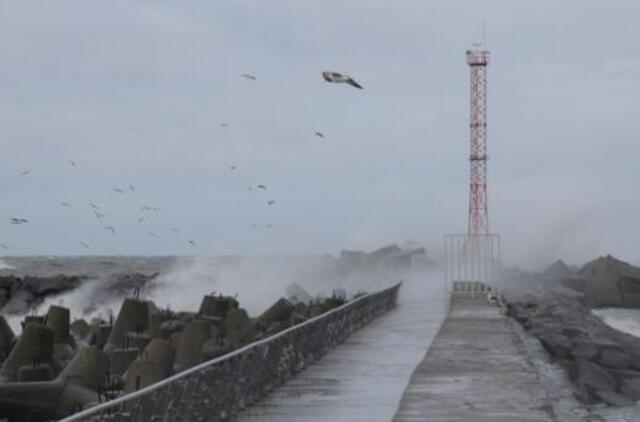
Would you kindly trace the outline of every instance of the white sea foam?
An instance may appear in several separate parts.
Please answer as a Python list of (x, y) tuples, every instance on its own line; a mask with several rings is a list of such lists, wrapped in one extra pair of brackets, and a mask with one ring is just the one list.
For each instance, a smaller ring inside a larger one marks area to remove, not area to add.
[(592, 310), (592, 313), (601, 319), (606, 324), (615, 329), (640, 338), (640, 309), (602, 308), (604, 309), (598, 309)]
[(10, 270), (15, 269), (15, 267), (5, 262), (4, 260), (0, 259), (0, 270)]

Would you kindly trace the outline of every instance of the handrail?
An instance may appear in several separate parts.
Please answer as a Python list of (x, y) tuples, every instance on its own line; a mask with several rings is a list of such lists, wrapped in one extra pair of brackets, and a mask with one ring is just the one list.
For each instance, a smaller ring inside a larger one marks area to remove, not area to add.
[(200, 364), (153, 384), (139, 390), (89, 408), (60, 420), (60, 422), (70, 422), (77, 421), (131, 400), (145, 395), (183, 378), (226, 360), (230, 359), (247, 351), (286, 335), (292, 332), (303, 328), (308, 325), (327, 317), (373, 296), (398, 288), (402, 284), (402, 280), (392, 286), (379, 291), (366, 294), (329, 311), (288, 328), (264, 339), (258, 340), (226, 354)]

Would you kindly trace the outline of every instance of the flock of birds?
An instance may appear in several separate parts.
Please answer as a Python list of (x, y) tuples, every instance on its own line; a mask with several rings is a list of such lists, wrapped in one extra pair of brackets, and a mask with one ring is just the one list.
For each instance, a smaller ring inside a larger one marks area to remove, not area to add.
[[(359, 89), (364, 88), (359, 84), (350, 76), (342, 73), (329, 71), (323, 71), (322, 76), (326, 82), (338, 84), (346, 84)], [(88, 202), (91, 211), (96, 219), (101, 222), (103, 219), (107, 219), (108, 215), (104, 212), (100, 206), (92, 202)], [(28, 219), (21, 217), (9, 217), (9, 223), (13, 225), (22, 225), (30, 223)], [(136, 189), (133, 185), (129, 185), (127, 189), (117, 188), (113, 188), (113, 191), (119, 194), (135, 193)], [(161, 208), (144, 205), (139, 208), (140, 213), (151, 212), (158, 212)], [(256, 81), (257, 77), (251, 74), (244, 73), (239, 76), (247, 80)], [(116, 235), (117, 229), (115, 225), (104, 225), (104, 229)], [(263, 184), (257, 184), (254, 189), (267, 191), (267, 186)], [(60, 206), (67, 208), (73, 208), (73, 205), (67, 202), (60, 202)], [(80, 245), (86, 249), (91, 249), (91, 245), (81, 240)], [(145, 213), (137, 219), (138, 224), (142, 224), (145, 219)], [(26, 176), (33, 173), (31, 170), (24, 170), (19, 174)], [(325, 139), (325, 135), (319, 131), (315, 131), (315, 136)], [(74, 160), (68, 160), (69, 165), (74, 168), (78, 167)], [(155, 232), (147, 231), (148, 235), (155, 238), (159, 237)], [(267, 202), (268, 207), (276, 204), (276, 200), (272, 199)], [(9, 246), (5, 243), (0, 243), (0, 249), (9, 249)], [(168, 227), (173, 233), (179, 233), (178, 229), (174, 227)], [(260, 226), (260, 223), (253, 223), (250, 228), (254, 229)], [(195, 240), (188, 240), (188, 244), (192, 246), (196, 246)], [(265, 224), (265, 228), (274, 228), (273, 224)], [(231, 165), (229, 170), (235, 170), (237, 166)], [(248, 190), (253, 191), (254, 187), (249, 185)], [(227, 123), (222, 123), (221, 127), (227, 127)]]

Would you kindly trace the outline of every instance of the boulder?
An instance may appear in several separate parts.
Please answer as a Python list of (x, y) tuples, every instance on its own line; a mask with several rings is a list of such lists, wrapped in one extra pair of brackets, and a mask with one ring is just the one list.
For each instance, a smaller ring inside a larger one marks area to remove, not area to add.
[(614, 391), (606, 390), (597, 390), (591, 394), (599, 401), (601, 401), (611, 406), (622, 407), (633, 406), (637, 403), (635, 401), (625, 396)]
[(549, 332), (549, 333), (542, 334), (539, 338), (542, 344), (549, 353), (556, 358), (565, 359), (569, 357), (573, 346), (572, 340), (565, 336), (558, 333)]
[(577, 359), (572, 364), (570, 370), (571, 379), (580, 387), (586, 388), (588, 392), (601, 391), (614, 391), (617, 386), (615, 379), (603, 368), (597, 364), (583, 359)]
[(625, 369), (629, 367), (631, 362), (631, 357), (626, 353), (620, 350), (608, 349), (602, 350), (598, 359), (598, 363), (605, 367), (617, 369)]
[(594, 360), (598, 356), (599, 352), (599, 348), (594, 344), (590, 342), (586, 341), (576, 341), (570, 351), (570, 355), (575, 359), (579, 359)]
[(635, 378), (630, 378), (621, 380), (620, 392), (625, 396), (632, 400), (640, 400), (640, 377)]

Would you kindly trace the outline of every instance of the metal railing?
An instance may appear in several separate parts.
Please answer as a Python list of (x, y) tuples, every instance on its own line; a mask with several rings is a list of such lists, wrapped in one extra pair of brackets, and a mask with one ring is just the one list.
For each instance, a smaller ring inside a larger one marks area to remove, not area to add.
[(225, 355), (203, 363), (138, 391), (88, 409), (65, 418), (62, 422), (81, 421), (168, 421), (225, 420), (264, 396), (345, 339), (350, 334), (370, 321), (395, 306), (401, 282), (389, 288), (359, 297), (339, 307), (287, 329), (270, 337), (257, 341)]

